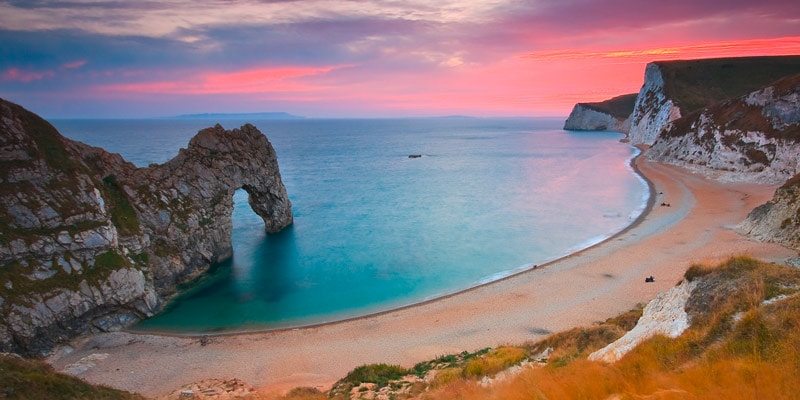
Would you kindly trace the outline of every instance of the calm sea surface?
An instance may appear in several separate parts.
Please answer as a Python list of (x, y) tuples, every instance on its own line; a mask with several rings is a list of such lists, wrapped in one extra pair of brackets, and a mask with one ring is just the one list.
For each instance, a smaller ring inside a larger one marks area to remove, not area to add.
[[(295, 224), (277, 235), (265, 235), (260, 218), (252, 212), (242, 189), (234, 196), (234, 259), (219, 265), (188, 288), (159, 315), (138, 325), (141, 329), (196, 333), (290, 327), (332, 321), (398, 307), (448, 294), (509, 275), (592, 245), (625, 228), (642, 212), (648, 196), (646, 183), (629, 168), (629, 160), (637, 153), (633, 147), (619, 142), (621, 135), (608, 132), (565, 132), (560, 119), (489, 119), (447, 118), (431, 119), (210, 121), (206, 120), (54, 120), (54, 124), (63, 135), (118, 153), (139, 166), (164, 162), (177, 154), (198, 130), (221, 122), (228, 130), (250, 121), (268, 136), (276, 150), (284, 182), (293, 205)], [(422, 154), (421, 158), (409, 158), (408, 154)]]

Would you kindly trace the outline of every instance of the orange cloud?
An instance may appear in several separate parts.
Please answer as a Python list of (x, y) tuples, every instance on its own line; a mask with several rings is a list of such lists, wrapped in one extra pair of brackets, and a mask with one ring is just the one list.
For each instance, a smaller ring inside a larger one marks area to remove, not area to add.
[(791, 55), (800, 53), (800, 36), (793, 36), (789, 37), (713, 42), (667, 47), (650, 48), (635, 50), (611, 51), (601, 51), (586, 49), (575, 49), (526, 53), (523, 57), (538, 60), (608, 58), (617, 59), (623, 59), (636, 62), (647, 61), (660, 61), (676, 59), (710, 58), (755, 55)]

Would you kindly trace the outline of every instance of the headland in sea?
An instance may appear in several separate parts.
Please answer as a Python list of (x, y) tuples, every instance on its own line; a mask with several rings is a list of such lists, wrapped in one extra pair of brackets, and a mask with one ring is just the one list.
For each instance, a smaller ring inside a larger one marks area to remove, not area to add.
[[(772, 198), (776, 185), (721, 183), (679, 167), (649, 161), (641, 155), (634, 160), (635, 169), (650, 183), (651, 196), (645, 211), (631, 226), (602, 243), (522, 273), (439, 299), (384, 313), (328, 324), (286, 330), (213, 336), (183, 336), (126, 332), (105, 333), (75, 340), (70, 349), (56, 352), (47, 360), (58, 370), (72, 371), (85, 380), (155, 397), (169, 394), (180, 386), (210, 378), (239, 378), (262, 390), (280, 392), (302, 385), (326, 388), (355, 367), (371, 363), (389, 363), (410, 366), (419, 361), (460, 351), (535, 340), (554, 332), (603, 320), (637, 306), (676, 284), (691, 264), (717, 261), (738, 253), (766, 260), (783, 260), (795, 254), (782, 246), (755, 242), (735, 232), (733, 227), (744, 219), (750, 210)], [(644, 278), (653, 275), (656, 282), (646, 284)]]

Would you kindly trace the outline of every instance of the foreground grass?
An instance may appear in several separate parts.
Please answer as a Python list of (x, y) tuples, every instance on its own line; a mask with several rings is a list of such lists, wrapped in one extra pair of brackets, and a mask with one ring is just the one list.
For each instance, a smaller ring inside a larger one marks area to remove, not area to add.
[[(687, 271), (687, 279), (702, 279), (686, 308), (692, 317), (692, 326), (682, 335), (674, 339), (658, 336), (646, 341), (613, 365), (587, 361), (581, 351), (567, 351), (566, 356), (551, 358), (545, 367), (529, 369), (512, 379), (488, 388), (466, 379), (422, 395), (421, 399), (681, 399), (689, 398), (762, 399), (800, 399), (800, 296), (795, 295), (800, 289), (800, 271), (760, 262), (744, 257), (736, 257), (716, 267), (696, 266)], [(545, 341), (562, 342), (551, 344), (558, 345), (571, 342), (557, 335)], [(581, 346), (570, 344), (576, 350)]]
[(76, 378), (55, 372), (50, 366), (41, 361), (27, 360), (13, 355), (0, 355), (0, 398), (40, 400), (39, 399), (127, 399), (145, 399), (141, 396), (104, 387), (90, 385)]
[[(411, 376), (428, 377), (411, 391), (384, 391), (386, 398), (410, 398), (426, 400), (455, 399), (715, 399), (800, 399), (800, 274), (800, 270), (765, 263), (745, 257), (735, 257), (717, 266), (695, 265), (686, 272), (686, 279), (699, 281), (686, 307), (693, 324), (684, 334), (674, 339), (658, 336), (645, 341), (615, 364), (587, 361), (587, 355), (615, 340), (633, 327), (641, 314), (641, 310), (635, 310), (597, 325), (555, 334), (539, 342), (438, 358), (406, 370), (396, 366), (362, 366), (341, 381), (350, 383), (345, 391), (289, 393), (283, 400), (309, 400), (357, 398), (373, 398), (379, 384), (391, 387), (396, 376), (404, 373)], [(533, 362), (515, 375), (486, 384), (486, 379), (520, 362)], [(375, 384), (374, 389), (358, 391), (366, 371), (383, 376), (370, 378)]]
[[(691, 327), (676, 339), (657, 336), (645, 341), (615, 364), (606, 364), (586, 360), (590, 353), (617, 339), (634, 326), (641, 314), (640, 308), (595, 325), (554, 334), (539, 342), (442, 356), (408, 368), (383, 364), (360, 366), (340, 380), (330, 392), (322, 392), (313, 388), (298, 388), (281, 397), (253, 394), (248, 399), (308, 400), (373, 398), (434, 400), (445, 399), (717, 399), (800, 399), (800, 270), (761, 262), (745, 257), (735, 257), (717, 266), (695, 265), (686, 272), (685, 279), (698, 282), (685, 308), (691, 318)], [(77, 379), (56, 373), (47, 364), (0, 355), (0, 398), (41, 399), (139, 399), (137, 395), (89, 385)], [(516, 368), (516, 374), (508, 374), (509, 368)]]

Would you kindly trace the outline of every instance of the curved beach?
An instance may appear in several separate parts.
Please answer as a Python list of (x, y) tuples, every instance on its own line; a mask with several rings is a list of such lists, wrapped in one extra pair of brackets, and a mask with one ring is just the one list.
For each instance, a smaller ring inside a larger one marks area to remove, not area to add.
[[(166, 395), (184, 385), (210, 378), (237, 378), (266, 391), (283, 391), (299, 386), (328, 387), (358, 365), (381, 362), (408, 366), (440, 355), (538, 339), (550, 333), (606, 319), (652, 299), (659, 292), (673, 286), (692, 263), (714, 262), (734, 254), (745, 254), (765, 260), (782, 261), (796, 253), (777, 245), (752, 242), (733, 231), (732, 227), (743, 220), (749, 211), (772, 197), (776, 186), (719, 183), (674, 166), (650, 162), (640, 155), (635, 162), (638, 170), (653, 186), (652, 204), (634, 225), (603, 243), (521, 274), (444, 298), (386, 313), (330, 324), (299, 329), (209, 337), (183, 337), (122, 332), (97, 335), (74, 342), (71, 351), (59, 351), (47, 360), (58, 370), (66, 370), (88, 381), (156, 397)], [(655, 283), (644, 283), (644, 276), (656, 277)]]

